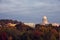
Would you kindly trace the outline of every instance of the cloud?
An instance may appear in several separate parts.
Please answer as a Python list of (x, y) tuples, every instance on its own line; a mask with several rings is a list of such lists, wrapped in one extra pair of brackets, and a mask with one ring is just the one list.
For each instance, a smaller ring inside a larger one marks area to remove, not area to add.
[[(32, 0), (1, 0), (0, 7), (0, 13), (9, 12), (17, 11), (21, 11), (25, 13), (27, 10), (27, 13), (31, 11), (30, 10), (37, 9), (37, 10), (45, 12), (50, 11), (59, 11), (60, 9), (60, 5), (55, 1), (57, 0), (53, 1), (52, 0), (49, 2), (48, 0), (44, 1), (44, 0), (43, 1), (35, 0), (36, 1)], [(53, 2), (53, 3), (52, 4), (52, 2)], [(35, 11), (36, 10), (34, 10), (34, 11)]]
[[(56, 16), (57, 17), (56, 15), (58, 15), (60, 13), (60, 1), (59, 0), (0, 0), (0, 14), (3, 14), (0, 16), (1, 19), (1, 16), (6, 17), (7, 18), (9, 16), (9, 17), (12, 17), (12, 19), (15, 18), (17, 19), (18, 16), (18, 19), (19, 19), (19, 15), (21, 17), (20, 19), (23, 20), (24, 19), (25, 22), (26, 20), (29, 21), (30, 18), (32, 22), (34, 20), (36, 21), (36, 19), (40, 20), (39, 18), (40, 18), (41, 16), (47, 15), (47, 16), (52, 16), (52, 17), (55, 17)], [(52, 16), (52, 15), (56, 14), (55, 16)], [(9, 15), (10, 15), (10, 16)], [(16, 17), (15, 17), (16, 16)]]

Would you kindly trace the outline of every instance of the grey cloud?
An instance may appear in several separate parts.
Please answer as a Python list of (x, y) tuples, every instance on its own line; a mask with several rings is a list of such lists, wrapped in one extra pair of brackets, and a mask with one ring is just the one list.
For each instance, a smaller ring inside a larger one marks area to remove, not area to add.
[[(30, 9), (32, 10), (32, 9), (35, 9), (38, 8), (39, 10), (44, 10), (43, 13), (46, 9), (47, 11), (49, 10), (50, 12), (51, 10), (53, 11), (55, 10), (58, 11), (60, 7), (59, 7), (60, 5), (59, 4), (58, 5), (56, 0), (55, 1), (54, 0), (53, 1), (51, 0), (51, 2), (49, 0), (46, 0), (46, 1), (43, 0), (43, 1), (37, 1), (37, 0), (34, 1), (34, 0), (3, 0), (1, 1), (2, 3), (0, 4), (0, 12), (10, 12), (10, 11), (12, 12), (12, 11), (26, 11), (27, 10), (28, 13), (28, 9), (30, 11)], [(53, 2), (52, 4), (50, 3)], [(39, 9), (40, 7), (41, 9)], [(55, 9), (56, 8), (56, 9)], [(58, 9), (58, 10), (57, 10)]]
[[(56, 15), (58, 15), (59, 16), (58, 14), (60, 13), (60, 1), (57, 0), (0, 0), (0, 14), (2, 14), (1, 16), (6, 17), (7, 18), (9, 16), (9, 17), (12, 17), (12, 19), (17, 19), (18, 16), (18, 19), (24, 20), (23, 21), (29, 21), (31, 19), (31, 21), (35, 20), (34, 23), (38, 19), (39, 22), (40, 19), (39, 18), (45, 15), (47, 15), (49, 18), (51, 16), (54, 18), (56, 16), (57, 17)], [(52, 15), (56, 14), (55, 16)], [(6, 14), (6, 15), (5, 14)], [(4, 15), (5, 15), (5, 16)], [(10, 15), (10, 16), (9, 15)], [(1, 17), (0, 17), (1, 18)], [(19, 18), (20, 17), (20, 18)], [(52, 18), (51, 19), (52, 19)]]

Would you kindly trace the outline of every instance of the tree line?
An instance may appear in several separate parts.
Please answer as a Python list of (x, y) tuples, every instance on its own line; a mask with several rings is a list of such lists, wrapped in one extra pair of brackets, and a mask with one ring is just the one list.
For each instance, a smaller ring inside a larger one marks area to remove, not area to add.
[[(36, 23), (35, 28), (31, 28), (30, 26), (26, 25), (22, 22), (20, 20), (20, 22), (16, 20), (13, 20), (3, 19), (1, 20), (0, 21), (0, 40), (59, 40), (60, 36), (60, 25), (59, 27), (55, 26), (52, 26), (52, 24), (43, 25), (39, 24), (37, 24)], [(9, 23), (12, 23), (17, 24), (13, 27), (11, 26), (10, 28), (9, 26), (7, 27), (8, 22)]]

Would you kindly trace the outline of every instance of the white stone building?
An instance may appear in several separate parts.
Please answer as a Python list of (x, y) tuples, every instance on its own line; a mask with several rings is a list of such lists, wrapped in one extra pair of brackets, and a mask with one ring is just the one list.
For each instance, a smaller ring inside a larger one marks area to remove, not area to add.
[(24, 23), (24, 24), (29, 26), (33, 28), (35, 28), (35, 23)]
[(45, 15), (42, 19), (42, 25), (49, 24), (48, 21), (48, 20), (46, 16)]
[(57, 26), (58, 28), (60, 24), (56, 23), (52, 23), (52, 26)]

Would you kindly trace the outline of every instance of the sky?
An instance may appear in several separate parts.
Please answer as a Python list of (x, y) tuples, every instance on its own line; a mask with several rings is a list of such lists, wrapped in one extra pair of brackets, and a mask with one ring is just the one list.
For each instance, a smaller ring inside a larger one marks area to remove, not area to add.
[(0, 0), (0, 19), (10, 19), (19, 20), (23, 22), (29, 22), (40, 23), (42, 21), (42, 17), (45, 16), (47, 16), (50, 23), (51, 22), (55, 22), (60, 23), (60, 0)]

